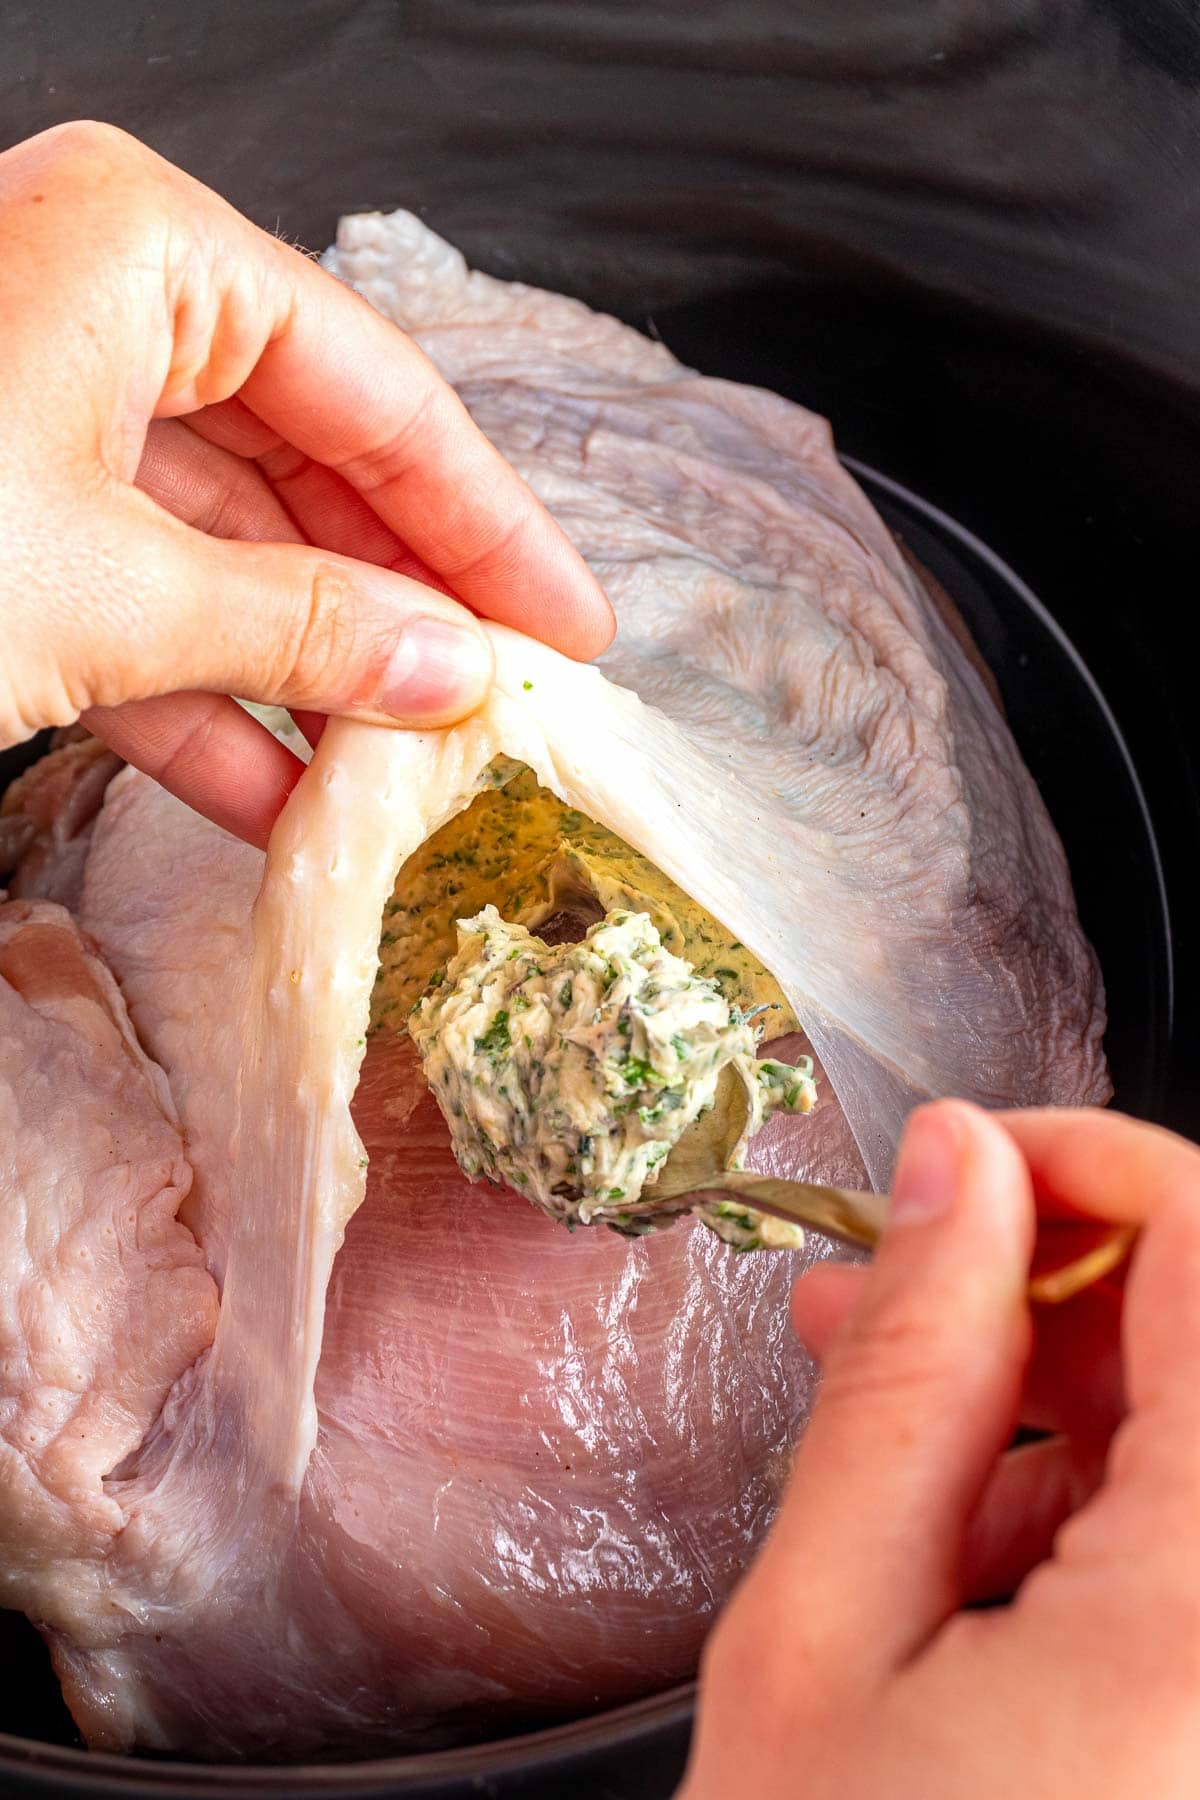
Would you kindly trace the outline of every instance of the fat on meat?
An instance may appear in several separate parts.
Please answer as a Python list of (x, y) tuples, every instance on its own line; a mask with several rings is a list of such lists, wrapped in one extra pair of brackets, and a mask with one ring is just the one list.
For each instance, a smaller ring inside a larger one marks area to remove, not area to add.
[(13, 897), (41, 897), (74, 909), (78, 906), (93, 825), (109, 781), (121, 766), (121, 759), (93, 737), (66, 732), (57, 734), (61, 739), (8, 787), (0, 804), (0, 878)]
[(212, 1342), (217, 1312), (216, 1288), (196, 1241), (177, 1216), (192, 1179), (178, 1117), (165, 1076), (139, 1046), (114, 977), (62, 907), (43, 901), (0, 901), (0, 1419), (0, 1591), (4, 1604), (28, 1609), (42, 1624), (71, 1630), (82, 1614), (99, 1621), (106, 1559), (126, 1522), (106, 1478), (142, 1444), (171, 1394)]
[[(471, 799), (501, 755), (634, 845), (713, 914), (776, 977), (822, 1062), (827, 1091), (812, 1126), (770, 1146), (771, 1166), (887, 1178), (906, 1110), (926, 1095), (956, 1092), (990, 1105), (1106, 1098), (1100, 975), (1078, 925), (1062, 848), (976, 664), (835, 457), (825, 425), (777, 398), (695, 376), (634, 333), (569, 301), (480, 277), (407, 214), (345, 222), (330, 264), (419, 337), (592, 561), (616, 601), (622, 632), (601, 673), (496, 626), (497, 682), (485, 708), (458, 728), (418, 735), (334, 722), (279, 820), (265, 863), (129, 772), (111, 784), (87, 854), (81, 917), (122, 986), (140, 1043), (165, 1074), (183, 1130), (192, 1183), (174, 1223), (200, 1245), (221, 1296), (214, 1330), (104, 1482), (118, 1524), (65, 1593), (53, 1554), (38, 1561), (21, 1602), (47, 1629), (72, 1710), (96, 1745), (274, 1757), (417, 1741), (620, 1698), (688, 1673), (708, 1619), (767, 1526), (812, 1373), (783, 1326), (792, 1257), (735, 1258), (701, 1230), (682, 1226), (632, 1246), (606, 1234), (565, 1234), (514, 1199), (463, 1183), (401, 1039), (366, 1036), (382, 909), (404, 858)], [(26, 1523), (0, 1523), (15, 1539), (42, 1529), (38, 1488)]]

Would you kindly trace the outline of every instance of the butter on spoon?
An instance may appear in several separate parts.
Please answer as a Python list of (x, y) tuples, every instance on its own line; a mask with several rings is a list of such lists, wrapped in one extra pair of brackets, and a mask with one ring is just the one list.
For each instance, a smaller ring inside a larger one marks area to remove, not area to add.
[[(732, 1165), (747, 1131), (748, 1117), (744, 1086), (729, 1069), (721, 1074), (711, 1109), (697, 1117), (680, 1137), (658, 1175), (653, 1194), (665, 1201), (712, 1191), (729, 1194), (752, 1210), (869, 1249), (876, 1244), (887, 1220), (888, 1196), (757, 1174)], [(1104, 1278), (1126, 1259), (1136, 1235), (1135, 1230), (1077, 1221), (1041, 1221), (1028, 1290), (1030, 1300), (1045, 1304), (1060, 1304)]]
[[(565, 1225), (604, 1223), (628, 1235), (644, 1235), (689, 1212), (737, 1251), (800, 1248), (807, 1228), (868, 1248), (877, 1241), (887, 1216), (887, 1197), (757, 1174), (741, 1167), (747, 1146), (772, 1110), (809, 1111), (816, 1098), (810, 1067), (755, 1060), (755, 1031), (713, 983), (665, 948), (649, 916), (618, 909), (590, 928), (581, 942), (551, 945), (487, 907), (458, 925), (459, 951), (414, 1007), (408, 1023), (464, 1173), (509, 1186)], [(1043, 1227), (1029, 1293), (1040, 1301), (1062, 1301), (1108, 1273), (1127, 1253), (1133, 1234), (1074, 1224)]]

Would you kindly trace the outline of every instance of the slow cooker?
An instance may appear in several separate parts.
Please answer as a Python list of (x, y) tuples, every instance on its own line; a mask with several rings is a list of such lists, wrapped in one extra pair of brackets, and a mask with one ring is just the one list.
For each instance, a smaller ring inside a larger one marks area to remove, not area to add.
[[(0, 144), (87, 115), (121, 124), (291, 242), (324, 248), (342, 211), (411, 207), (483, 269), (575, 294), (641, 327), (701, 370), (774, 388), (828, 415), (846, 460), (898, 535), (955, 597), (997, 678), (1015, 735), (1067, 846), (1083, 921), (1105, 970), (1117, 1105), (1200, 1138), (1200, 739), (1190, 637), (1200, 485), (1200, 12), (1187, 0), (468, 0), (40, 0), (0, 15)], [(80, 1748), (36, 1633), (15, 1615), (0, 1615), (0, 1793), (66, 1796), (406, 1796), (559, 1796), (662, 1800), (683, 1769), (693, 1701), (687, 1689), (499, 1743), (353, 1766), (234, 1769), (90, 1756)], [(26, 745), (0, 757), (0, 786), (35, 753)]]

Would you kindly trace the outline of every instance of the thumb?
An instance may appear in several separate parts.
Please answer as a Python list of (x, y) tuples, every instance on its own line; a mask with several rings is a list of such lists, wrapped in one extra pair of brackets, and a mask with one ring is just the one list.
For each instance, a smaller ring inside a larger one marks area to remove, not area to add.
[(69, 522), (76, 554), (44, 560), (43, 568), (72, 570), (72, 590), (32, 583), (15, 633), (16, 677), (28, 728), (67, 723), (87, 707), (108, 707), (182, 689), (199, 689), (312, 711), (345, 714), (379, 723), (434, 727), (462, 718), (483, 702), (493, 669), (490, 642), (468, 609), (408, 576), (303, 544), (242, 542), (214, 538), (171, 517), (141, 493), (126, 488)]
[(826, 1356), (821, 1393), (797, 1456), (792, 1483), (764, 1555), (746, 1585), (746, 1604), (759, 1610), (753, 1632), (765, 1642), (791, 1639), (809, 1666), (856, 1681), (892, 1669), (913, 1654), (961, 1602), (960, 1567), (966, 1530), (989, 1473), (1013, 1430), (1030, 1329), (1024, 1290), (1034, 1231), (1033, 1192), (1024, 1160), (1009, 1136), (982, 1111), (945, 1101), (914, 1114), (901, 1148), (889, 1225), (855, 1308)]

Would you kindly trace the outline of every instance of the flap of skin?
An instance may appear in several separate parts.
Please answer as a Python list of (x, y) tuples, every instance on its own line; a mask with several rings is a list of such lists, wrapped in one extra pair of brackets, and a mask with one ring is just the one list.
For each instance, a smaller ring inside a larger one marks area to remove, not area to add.
[[(241, 1414), (250, 1422), (246, 1492), (277, 1484), (296, 1492), (313, 1437), (312, 1391), (328, 1275), (345, 1223), (363, 1197), (364, 1159), (350, 1116), (377, 963), (380, 918), (398, 867), (429, 834), (469, 803), (492, 759), (505, 755), (531, 767), (543, 785), (632, 844), (710, 911), (776, 978), (813, 1043), (856, 1130), (873, 1177), (886, 1180), (905, 1114), (921, 1098), (954, 1092), (987, 1104), (1016, 1097), (995, 1091), (987, 1046), (1038, 1032), (1019, 992), (998, 967), (930, 943), (917, 899), (898, 886), (884, 906), (852, 851), (810, 821), (803, 789), (783, 792), (749, 783), (734, 753), (723, 763), (655, 709), (586, 668), (501, 627), (491, 627), (499, 674), (487, 706), (459, 727), (432, 734), (390, 732), (346, 722), (332, 724), (275, 829), (255, 916), (255, 951), (241, 1079), (242, 1142), (235, 1164), (234, 1232), (212, 1375), (237, 1387)], [(273, 1246), (287, 1246), (295, 1281), (290, 1289), (271, 1277)]]

